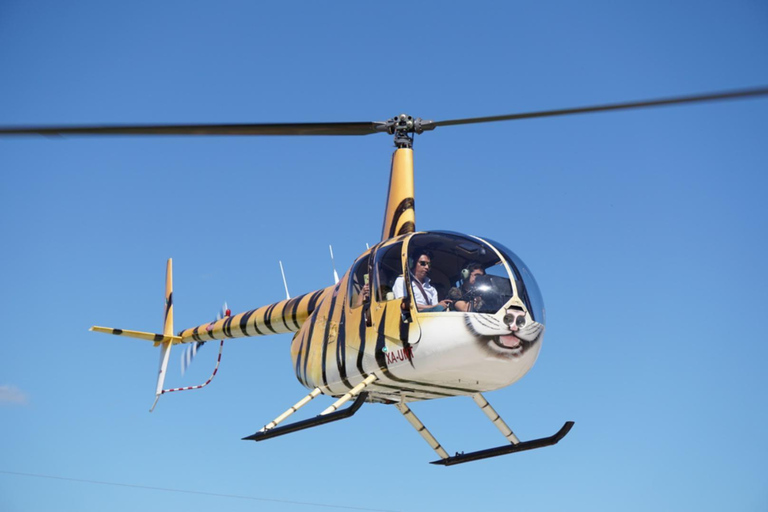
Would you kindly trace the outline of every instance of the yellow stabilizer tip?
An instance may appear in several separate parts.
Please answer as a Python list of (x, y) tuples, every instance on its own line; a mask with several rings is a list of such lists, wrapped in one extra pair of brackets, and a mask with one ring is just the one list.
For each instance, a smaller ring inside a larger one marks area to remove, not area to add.
[(182, 338), (178, 336), (167, 335), (129, 330), (104, 327), (94, 326), (89, 329), (91, 331), (129, 337), (151, 341), (156, 343), (171, 342), (175, 344), (181, 343)]

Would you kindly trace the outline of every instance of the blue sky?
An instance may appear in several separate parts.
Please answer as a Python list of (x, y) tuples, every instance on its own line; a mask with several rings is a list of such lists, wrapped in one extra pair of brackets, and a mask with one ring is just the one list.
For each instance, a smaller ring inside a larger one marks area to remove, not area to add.
[[(177, 330), (210, 320), (225, 299), (236, 312), (273, 302), (284, 296), (278, 263), (282, 259), (293, 295), (332, 283), (328, 244), (333, 244), (340, 272), (380, 233), (392, 143), (386, 136), (334, 138), (20, 138), (0, 140), (1, 311), (7, 330), (0, 352), (0, 510), (54, 510), (326, 510), (343, 507), (386, 510), (765, 510), (768, 505), (766, 418), (766, 301), (768, 99), (438, 129), (416, 138), (416, 226), (488, 236), (515, 250), (535, 273), (547, 306), (547, 333), (538, 363), (521, 382), (486, 396), (523, 440), (552, 434), (568, 419), (577, 425), (558, 446), (449, 468), (430, 466), (435, 455), (394, 408), (371, 404), (347, 421), (258, 444), (241, 441), (305, 394), (291, 371), (288, 335), (227, 342), (218, 378), (205, 390), (165, 396), (150, 415), (158, 355), (150, 344), (86, 332), (92, 324), (155, 331), (161, 328), (165, 259), (174, 257)], [(401, 113), (437, 120), (606, 103), (768, 84), (768, 8), (764, 2), (426, 2), (417, 4), (196, 2), (45, 2), (4, 0), (0, 5), (0, 125), (380, 121)], [(467, 397), (416, 404), (412, 407), (450, 453), (501, 445), (502, 437)], [(174, 353), (168, 385), (195, 385), (209, 377), (217, 349), (207, 345), (183, 379)], [(155, 490), (146, 487), (252, 497), (268, 501)]]

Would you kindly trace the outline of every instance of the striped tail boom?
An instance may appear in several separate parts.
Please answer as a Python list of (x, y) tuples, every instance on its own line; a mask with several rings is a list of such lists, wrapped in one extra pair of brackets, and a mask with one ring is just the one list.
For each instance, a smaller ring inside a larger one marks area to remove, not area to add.
[(268, 305), (182, 331), (178, 335), (183, 343), (218, 340), (228, 338), (248, 337), (293, 332), (297, 332), (301, 326), (326, 296), (332, 292), (333, 285), (324, 289), (287, 299)]

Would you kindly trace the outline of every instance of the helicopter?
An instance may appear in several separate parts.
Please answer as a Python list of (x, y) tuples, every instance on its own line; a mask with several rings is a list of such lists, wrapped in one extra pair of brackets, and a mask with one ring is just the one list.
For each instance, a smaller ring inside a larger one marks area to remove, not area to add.
[[(380, 240), (354, 260), (353, 264), (333, 285), (291, 298), (282, 300), (235, 314), (225, 307), (218, 319), (174, 333), (172, 259), (166, 265), (164, 324), (161, 333), (93, 326), (91, 331), (148, 340), (161, 350), (153, 410), (163, 393), (199, 387), (163, 389), (172, 346), (177, 345), (196, 347), (207, 342), (225, 339), (293, 333), (290, 351), (295, 377), (310, 393), (244, 440), (261, 441), (349, 418), (366, 403), (393, 405), (440, 457), (431, 464), (449, 466), (554, 445), (569, 433), (575, 422), (567, 421), (554, 435), (522, 442), (482, 394), (506, 387), (520, 380), (536, 364), (546, 327), (546, 312), (540, 289), (528, 267), (512, 250), (488, 238), (446, 231), (420, 231), (416, 230), (413, 145), (415, 136), (440, 127), (537, 118), (763, 96), (768, 95), (768, 87), (622, 103), (484, 117), (431, 121), (402, 114), (383, 122), (325, 123), (36, 127), (0, 127), (0, 135), (180, 135), (339, 136), (387, 134), (395, 138)], [(507, 440), (502, 446), (451, 456), (408, 406), (415, 402), (468, 395)], [(316, 417), (285, 424), (287, 419), (322, 394), (335, 400)]]

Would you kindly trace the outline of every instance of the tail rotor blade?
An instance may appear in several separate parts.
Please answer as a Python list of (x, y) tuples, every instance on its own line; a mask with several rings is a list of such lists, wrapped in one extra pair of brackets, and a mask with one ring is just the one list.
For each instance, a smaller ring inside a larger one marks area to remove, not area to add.
[(191, 364), (198, 350), (205, 343), (197, 342), (189, 345), (183, 353), (181, 357), (181, 373), (183, 377), (187, 369)]
[[(189, 345), (183, 353), (181, 357), (181, 372), (183, 376), (191, 364), (199, 349), (204, 346), (205, 342), (197, 342)], [(230, 315), (230, 311), (226, 302), (225, 302), (222, 307), (217, 313), (215, 322), (216, 321), (222, 320)]]

